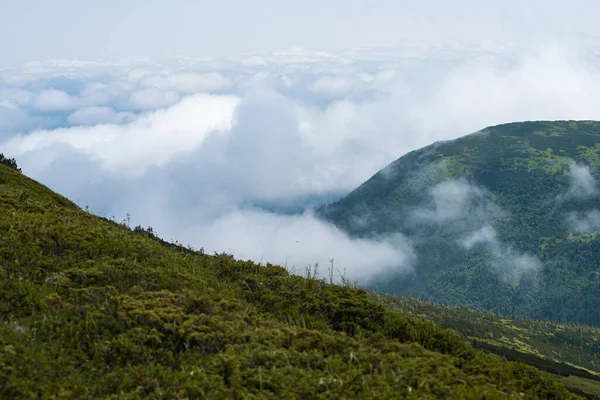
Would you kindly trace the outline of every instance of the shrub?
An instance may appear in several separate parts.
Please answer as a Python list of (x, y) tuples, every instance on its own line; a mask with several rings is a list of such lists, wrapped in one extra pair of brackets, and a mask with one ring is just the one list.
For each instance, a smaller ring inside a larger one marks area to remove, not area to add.
[(16, 160), (13, 158), (9, 158), (5, 157), (3, 153), (0, 153), (0, 164), (3, 164), (19, 172), (21, 172), (21, 170), (18, 166)]

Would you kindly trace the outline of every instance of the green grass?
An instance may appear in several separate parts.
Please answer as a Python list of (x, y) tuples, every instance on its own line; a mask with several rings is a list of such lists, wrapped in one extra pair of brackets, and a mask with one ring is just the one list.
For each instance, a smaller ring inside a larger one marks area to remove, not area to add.
[[(560, 382), (573, 382), (580, 378), (584, 382), (595, 382), (586, 386), (600, 386), (600, 361), (597, 357), (600, 353), (600, 329), (595, 327), (527, 320), (505, 318), (489, 312), (474, 310), (463, 307), (451, 307), (410, 298), (405, 298), (373, 292), (369, 292), (371, 299), (391, 310), (399, 312), (404, 315), (432, 321), (441, 327), (454, 329), (462, 334), (474, 346), (489, 353), (500, 355), (508, 359), (526, 363), (560, 376)], [(596, 394), (595, 390), (587, 392), (580, 388), (577, 393)], [(570, 380), (564, 380), (568, 376)]]
[(559, 377), (558, 379), (563, 385), (573, 392), (578, 394), (589, 399), (600, 399), (600, 382), (579, 377), (575, 376), (569, 376), (567, 377)]
[(63, 197), (0, 164), (0, 398), (39, 398), (60, 399), (83, 398), (129, 399), (220, 398), (450, 398), (463, 399), (528, 398), (559, 399), (576, 397), (550, 376), (521, 363), (510, 363), (471, 348), (456, 331), (442, 329), (430, 322), (391, 311), (369, 299), (365, 291), (292, 275), (281, 267), (236, 260), (226, 254), (210, 255), (166, 243), (147, 230), (137, 230), (88, 214)]

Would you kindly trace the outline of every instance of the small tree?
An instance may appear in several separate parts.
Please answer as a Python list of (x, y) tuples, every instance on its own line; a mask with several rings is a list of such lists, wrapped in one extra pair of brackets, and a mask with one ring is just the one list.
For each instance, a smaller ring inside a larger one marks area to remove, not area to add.
[(13, 158), (6, 158), (3, 153), (0, 153), (0, 164), (3, 164), (19, 172), (21, 172), (21, 170), (18, 166), (16, 160)]

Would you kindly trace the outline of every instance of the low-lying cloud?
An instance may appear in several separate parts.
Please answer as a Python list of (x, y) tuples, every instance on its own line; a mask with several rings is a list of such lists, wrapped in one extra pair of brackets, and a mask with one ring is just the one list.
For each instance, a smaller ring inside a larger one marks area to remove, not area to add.
[(49, 89), (39, 94), (35, 100), (34, 104), (37, 109), (44, 111), (55, 111), (70, 110), (76, 107), (76, 99), (74, 99), (69, 95), (63, 91), (54, 89)]
[[(557, 197), (558, 203), (563, 203), (567, 201), (587, 201), (596, 199), (599, 195), (597, 182), (589, 166), (583, 164), (571, 163), (569, 173), (569, 186), (566, 192)], [(578, 234), (587, 234), (600, 231), (600, 211), (593, 208), (588, 210), (577, 210), (569, 211), (565, 217), (567, 225), (571, 232)]]
[(520, 251), (508, 244), (503, 243), (498, 237), (496, 230), (491, 225), (485, 225), (484, 227), (460, 239), (459, 244), (469, 251), (478, 245), (485, 245), (490, 249), (493, 258), (490, 263), (490, 267), (504, 282), (514, 286), (518, 285), (523, 276), (534, 276), (542, 267), (542, 263), (536, 255), (526, 252)]
[(130, 112), (116, 112), (113, 108), (105, 106), (93, 106), (89, 107), (78, 108), (76, 111), (69, 115), (67, 121), (69, 125), (85, 125), (89, 126), (105, 124), (121, 125), (133, 121), (136, 117), (136, 115)]
[(477, 224), (481, 221), (490, 220), (499, 216), (502, 212), (494, 203), (483, 189), (463, 178), (447, 180), (441, 182), (431, 188), (429, 192), (431, 200), (431, 204), (427, 207), (418, 209), (412, 214), (412, 218), (416, 219), (419, 223), (443, 223), (447, 222), (454, 223), (463, 223), (466, 229), (472, 228), (472, 224)]
[(182, 232), (182, 239), (203, 243), (206, 247), (222, 249), (241, 259), (263, 260), (287, 266), (298, 273), (302, 273), (305, 266), (320, 263), (320, 277), (326, 277), (330, 259), (334, 261), (334, 278), (338, 283), (342, 277), (364, 283), (374, 276), (393, 269), (397, 271), (407, 271), (412, 268), (415, 257), (411, 244), (400, 234), (385, 237), (377, 241), (352, 238), (332, 225), (316, 218), (308, 211), (299, 216), (278, 215), (256, 210), (236, 210), (218, 218), (209, 225), (192, 228)]
[(587, 234), (595, 232), (600, 232), (600, 211), (595, 209), (590, 210), (581, 212), (573, 211), (567, 214), (567, 221), (571, 230), (575, 233), (580, 234)]
[(421, 226), (435, 224), (441, 226), (451, 238), (458, 237), (457, 244), (466, 250), (470, 250), (478, 246), (486, 246), (491, 252), (492, 257), (488, 267), (503, 281), (514, 286), (518, 285), (523, 276), (537, 273), (541, 268), (542, 264), (536, 255), (520, 251), (512, 245), (501, 240), (494, 226), (500, 218), (505, 218), (509, 215), (497, 205), (489, 193), (483, 188), (463, 178), (445, 180), (435, 185), (429, 190), (430, 202), (428, 206), (417, 209), (411, 215), (412, 222)]
[(559, 196), (559, 200), (565, 201), (568, 200), (584, 200), (589, 199), (597, 195), (598, 193), (597, 183), (591, 172), (589, 167), (585, 165), (576, 163), (571, 163), (569, 171), (569, 179), (570, 177), (569, 187), (566, 193)]
[[(311, 214), (287, 215), (257, 210), (258, 204), (302, 204), (306, 198), (329, 198), (352, 190), (390, 162), (409, 151), (439, 140), (451, 139), (495, 124), (526, 119), (600, 119), (600, 73), (594, 60), (557, 46), (540, 47), (531, 52), (515, 53), (458, 47), (454, 53), (446, 48), (441, 53), (353, 50), (337, 54), (302, 50), (211, 59), (137, 60), (114, 60), (110, 62), (48, 61), (0, 69), (0, 147), (7, 156), (16, 157), (25, 172), (99, 214), (121, 218), (128, 212), (136, 223), (154, 226), (162, 236), (211, 251), (230, 251), (242, 258), (285, 263), (302, 271), (306, 262), (326, 265), (329, 258), (362, 280), (382, 269), (415, 265), (411, 244), (400, 237), (357, 241), (314, 219)], [(463, 180), (435, 187), (431, 205), (419, 211), (421, 223), (458, 224), (463, 240), (494, 222), (485, 215), (498, 216), (500, 211), (482, 190)], [(574, 192), (586, 195), (597, 190), (584, 171), (575, 166), (572, 173)], [(509, 255), (520, 272), (530, 259), (499, 243), (498, 248)], [(489, 233), (481, 232), (483, 242), (496, 247)]]

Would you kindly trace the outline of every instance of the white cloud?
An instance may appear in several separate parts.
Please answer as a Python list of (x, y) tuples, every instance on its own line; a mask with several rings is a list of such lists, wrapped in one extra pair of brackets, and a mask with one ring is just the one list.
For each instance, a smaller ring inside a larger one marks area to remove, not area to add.
[(110, 107), (102, 106), (94, 106), (88, 107), (81, 108), (69, 115), (67, 122), (71, 125), (86, 125), (109, 124), (119, 124), (133, 120), (136, 116), (131, 113), (121, 112), (117, 112)]
[[(179, 59), (166, 62), (139, 60), (99, 64), (42, 63), (2, 73), (11, 83), (0, 109), (0, 132), (21, 133), (8, 139), (0, 135), (0, 144), (6, 153), (19, 159), (25, 172), (103, 212), (138, 215), (140, 224), (161, 227), (164, 234), (200, 247), (210, 241), (218, 252), (228, 245), (193, 229), (199, 220), (220, 234), (230, 222), (232, 231), (239, 225), (248, 229), (253, 224), (275, 227), (295, 221), (244, 208), (262, 201), (269, 204), (292, 203), (303, 196), (318, 196), (352, 190), (381, 168), (407, 152), (439, 140), (454, 138), (496, 123), (526, 119), (586, 118), (600, 120), (600, 112), (592, 105), (600, 103), (600, 76), (593, 58), (551, 47), (538, 49), (531, 53), (486, 55), (462, 50), (452, 53), (446, 47), (429, 59), (403, 58), (402, 51), (352, 51), (340, 53), (317, 53), (303, 50), (219, 59)], [(484, 192), (456, 182), (438, 187), (423, 215), (429, 221), (469, 221), (460, 208), (480, 201), (480, 214), (491, 211)], [(29, 107), (40, 99), (26, 94), (54, 83), (53, 78), (68, 74), (70, 89), (55, 86), (53, 110), (72, 111), (67, 122), (81, 126), (55, 128), (56, 121), (44, 128), (43, 121), (21, 129), (30, 118)], [(258, 241), (262, 236), (265, 262), (294, 252), (290, 249), (275, 249), (268, 242), (276, 242), (281, 228), (256, 231)], [(406, 251), (396, 254), (387, 247), (369, 243), (382, 254), (382, 264), (391, 265), (394, 257), (400, 262)], [(66, 181), (62, 159), (81, 164), (81, 177)], [(181, 97), (188, 91), (213, 91), (232, 91), (236, 96), (200, 95)], [(304, 215), (296, 226), (318, 230), (323, 228)], [(322, 239), (331, 245), (331, 253), (347, 248), (344, 240)], [(246, 248), (241, 237), (230, 250), (259, 257)], [(368, 260), (357, 256), (356, 270), (369, 269)], [(126, 113), (132, 110), (143, 111), (134, 121)], [(528, 260), (514, 253), (515, 266)], [(485, 225), (470, 224), (468, 232), (475, 232)], [(177, 226), (159, 220), (165, 213)], [(252, 56), (266, 61), (247, 65)], [(15, 82), (22, 82), (23, 88), (14, 91)], [(341, 95), (345, 100), (331, 101)]]
[(187, 230), (183, 234), (188, 240), (200, 243), (210, 249), (223, 249), (242, 259), (262, 260), (287, 266), (299, 273), (303, 273), (306, 265), (320, 263), (320, 277), (326, 277), (329, 260), (334, 259), (334, 268), (338, 268), (334, 275), (338, 282), (345, 269), (348, 279), (366, 281), (371, 277), (391, 269), (406, 271), (411, 269), (414, 258), (411, 246), (407, 240), (399, 235), (379, 241), (373, 241), (361, 239), (352, 239), (336, 228), (315, 218), (309, 212), (299, 216), (282, 216), (260, 211), (243, 211), (237, 210), (220, 217), (207, 226), (201, 226)]
[(480, 245), (486, 246), (491, 250), (492, 260), (489, 264), (490, 269), (496, 273), (503, 281), (512, 285), (518, 285), (524, 275), (534, 276), (541, 268), (542, 264), (535, 254), (520, 251), (509, 243), (505, 243), (501, 240), (493, 226), (499, 218), (507, 215), (483, 189), (463, 179), (441, 181), (430, 190), (431, 204), (427, 207), (414, 210), (411, 214), (412, 222), (424, 226), (429, 226), (433, 224), (440, 224), (446, 229), (446, 233), (452, 237), (458, 237), (457, 243), (468, 251)]
[(504, 282), (515, 286), (518, 285), (523, 276), (535, 277), (535, 274), (542, 269), (542, 264), (538, 257), (531, 253), (520, 251), (514, 247), (501, 241), (498, 237), (496, 230), (491, 226), (487, 224), (478, 230), (469, 234), (458, 240), (459, 244), (466, 249), (469, 250), (478, 245), (485, 245), (492, 251), (492, 260), (490, 263), (490, 267)]
[(490, 266), (492, 270), (499, 274), (500, 278), (505, 282), (513, 285), (517, 285), (522, 277), (527, 274), (534, 274), (541, 270), (542, 264), (536, 255), (529, 253), (519, 251), (512, 246), (504, 243), (499, 239), (495, 229), (491, 226), (486, 224), (480, 229), (460, 239), (459, 242), (463, 247), (469, 250), (478, 245), (484, 245), (490, 247), (493, 257)]
[[(563, 194), (557, 196), (558, 203), (570, 200), (587, 200), (595, 198), (598, 194), (597, 182), (588, 166), (576, 163), (570, 164), (569, 176), (570, 180), (568, 190)], [(571, 211), (566, 214), (566, 221), (568, 226), (571, 231), (577, 234), (587, 234), (600, 231), (600, 210), (592, 209), (581, 211)]]
[(592, 103), (598, 100), (600, 87), (600, 73), (596, 64), (592, 64), (575, 50), (566, 50), (563, 46), (553, 46), (540, 47), (513, 60), (493, 57), (484, 58), (463, 64), (446, 76), (441, 85), (432, 87), (423, 100), (414, 102), (410, 112), (413, 120), (425, 132), (440, 132), (444, 130), (472, 132), (487, 126), (513, 121), (534, 120), (579, 119), (598, 119), (600, 115)]
[(567, 215), (567, 221), (572, 231), (577, 234), (587, 234), (595, 232), (600, 232), (600, 211), (595, 209), (587, 211), (581, 212), (577, 212), (573, 211)]
[(263, 58), (259, 56), (252, 56), (242, 61), (243, 65), (254, 66), (266, 66), (267, 64), (266, 60)]
[(498, 242), (497, 234), (494, 228), (488, 225), (485, 225), (480, 229), (465, 237), (460, 240), (462, 246), (469, 250), (475, 246), (479, 244), (487, 244), (491, 243), (494, 244)]
[(154, 88), (148, 88), (133, 92), (130, 96), (130, 103), (133, 108), (141, 110), (149, 110), (167, 107), (176, 103), (180, 99), (180, 95), (176, 91), (170, 90), (165, 90)]
[(37, 131), (24, 136), (17, 136), (4, 144), (7, 153), (17, 156), (57, 144), (65, 144), (101, 160), (105, 168), (128, 175), (135, 175), (141, 173), (150, 165), (161, 165), (176, 153), (197, 147), (210, 132), (230, 129), (233, 112), (238, 102), (237, 98), (225, 96), (195, 95), (184, 99), (175, 106), (143, 115), (132, 122), (122, 125), (99, 125), (88, 127), (78, 127), (64, 128), (48, 131)]
[(597, 183), (588, 166), (575, 163), (570, 164), (569, 177), (570, 175), (570, 186), (566, 194), (561, 198), (566, 199), (588, 199), (596, 195), (597, 195)]
[(141, 79), (140, 83), (145, 86), (150, 86), (165, 90), (173, 90), (185, 94), (189, 94), (205, 92), (219, 92), (230, 88), (232, 82), (218, 73), (214, 72), (200, 74), (198, 73), (178, 73), (162, 75), (155, 75), (145, 76)]
[(30, 104), (34, 96), (31, 92), (20, 88), (9, 88), (11, 87), (3, 88), (0, 87), (0, 100), (9, 100), (14, 102), (20, 106), (26, 106)]
[(322, 94), (336, 96), (342, 96), (346, 95), (352, 91), (356, 87), (356, 83), (347, 78), (337, 77), (324, 77), (317, 80), (312, 86), (312, 90), (317, 93)]
[(7, 100), (0, 101), (0, 139), (1, 141), (5, 135), (14, 134), (14, 131), (27, 124), (28, 116), (27, 112), (22, 109), (16, 104)]
[(38, 109), (44, 111), (59, 111), (70, 110), (76, 107), (77, 99), (63, 91), (54, 89), (49, 89), (39, 94), (34, 101), (34, 106)]
[(456, 180), (446, 180), (434, 186), (430, 191), (432, 202), (431, 207), (417, 209), (413, 215), (420, 222), (424, 221), (431, 222), (444, 222), (468, 219), (479, 219), (487, 215), (491, 216), (499, 211), (493, 204), (485, 198), (485, 194), (482, 189), (469, 183), (463, 179)]

